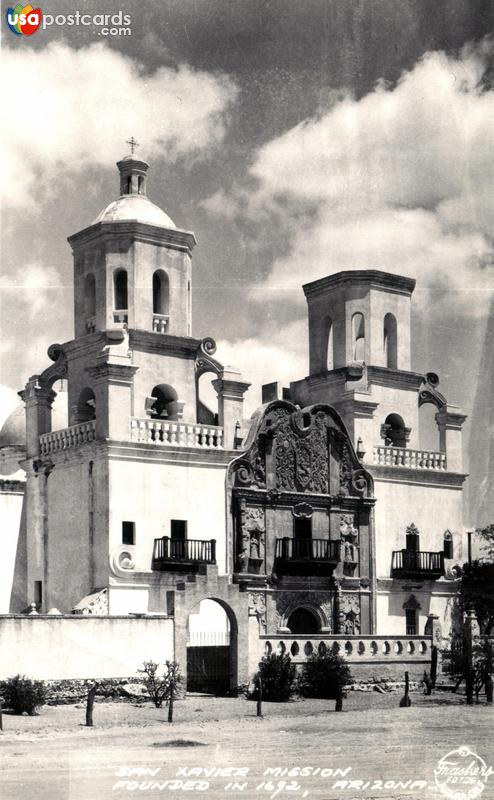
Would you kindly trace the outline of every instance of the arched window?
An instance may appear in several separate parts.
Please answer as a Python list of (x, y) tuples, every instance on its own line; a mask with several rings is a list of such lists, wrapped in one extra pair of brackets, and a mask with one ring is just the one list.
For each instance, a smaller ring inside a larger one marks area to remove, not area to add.
[(407, 441), (409, 430), (405, 428), (405, 423), (400, 415), (393, 413), (386, 417), (382, 430), (386, 445), (388, 446), (405, 448), (407, 445)]
[(94, 420), (96, 416), (95, 396), (93, 390), (87, 386), (80, 392), (77, 408), (77, 420), (79, 423)]
[(96, 310), (96, 287), (94, 274), (91, 273), (86, 276), (84, 284), (84, 297), (85, 313), (86, 319), (95, 316)]
[(128, 310), (128, 292), (127, 271), (123, 269), (119, 269), (114, 274), (114, 304), (115, 310)]
[(315, 613), (308, 609), (300, 606), (291, 613), (287, 623), (287, 626), (292, 634), (304, 634), (308, 635), (312, 634), (316, 634), (320, 632), (320, 623)]
[(153, 275), (153, 314), (168, 316), (169, 312), (169, 280), (167, 274), (162, 270), (156, 270)]
[(322, 368), (326, 368), (328, 371), (334, 369), (333, 328), (332, 320), (329, 316), (325, 318), (322, 336), (322, 351), (321, 364)]
[(365, 362), (365, 320), (362, 313), (357, 313), (353, 315), (352, 322), (352, 333), (353, 349), (352, 356), (354, 361), (361, 362)]
[(451, 559), (453, 558), (453, 537), (450, 531), (448, 529), (444, 534), (443, 542), (444, 558)]
[(127, 194), (131, 194), (132, 190), (132, 178), (130, 175), (127, 179), (126, 185), (126, 189), (125, 193)]
[(383, 335), (383, 343), (385, 363), (386, 367), (393, 369), (397, 369), (397, 324), (396, 319), (393, 314), (387, 313), (384, 318)]
[(143, 176), (139, 176), (138, 179), (138, 194), (142, 194), (143, 193), (144, 183), (144, 178)]

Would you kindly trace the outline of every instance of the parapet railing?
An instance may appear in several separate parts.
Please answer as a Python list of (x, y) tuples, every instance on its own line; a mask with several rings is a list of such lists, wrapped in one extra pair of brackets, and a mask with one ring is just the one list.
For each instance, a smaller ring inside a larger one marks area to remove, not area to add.
[(166, 333), (168, 329), (169, 320), (169, 316), (161, 314), (153, 313), (153, 327), (152, 325), (153, 332), (162, 333)]
[(143, 442), (157, 445), (212, 449), (223, 449), (223, 428), (221, 427), (203, 424), (177, 421), (171, 421), (136, 418), (130, 418), (130, 435), (131, 441)]
[(263, 649), (259, 656), (269, 655), (274, 652), (278, 654), (288, 654), (295, 663), (303, 663), (313, 654), (331, 652), (341, 655), (347, 660), (354, 663), (367, 662), (430, 661), (432, 649), (432, 636), (391, 636), (353, 635), (345, 637), (340, 635), (322, 634), (318, 636), (309, 636), (293, 634), (279, 634), (275, 636), (264, 635), (259, 636), (260, 644)]
[(445, 471), (447, 467), (446, 453), (439, 452), (420, 450), (414, 450), (406, 448), (386, 446), (375, 446), (373, 452), (373, 463), (379, 465), (415, 469), (438, 470)]
[(74, 447), (85, 443), (94, 441), (95, 437), (95, 420), (91, 420), (59, 430), (49, 432), (40, 436), (40, 450), (42, 455), (47, 455)]

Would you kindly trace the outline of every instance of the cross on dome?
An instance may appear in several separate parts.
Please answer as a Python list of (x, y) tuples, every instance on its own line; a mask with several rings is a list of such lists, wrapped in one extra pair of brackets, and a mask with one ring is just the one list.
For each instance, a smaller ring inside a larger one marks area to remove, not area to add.
[(126, 145), (127, 143), (131, 148), (131, 153), (133, 156), (135, 149), (139, 146), (140, 146), (136, 139), (132, 135), (129, 140), (126, 141)]

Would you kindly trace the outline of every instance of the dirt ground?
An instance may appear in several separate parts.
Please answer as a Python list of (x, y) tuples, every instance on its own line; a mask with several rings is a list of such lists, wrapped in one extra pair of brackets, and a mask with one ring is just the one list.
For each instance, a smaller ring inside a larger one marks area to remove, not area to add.
[[(84, 727), (85, 710), (83, 705), (44, 707), (36, 718), (20, 717), (4, 714), (4, 732), (0, 736), (0, 799), (5, 800), (101, 800), (133, 797), (159, 798), (204, 796), (210, 800), (280, 798), (331, 800), (373, 800), (377, 798), (438, 800), (449, 795), (435, 785), (434, 771), (441, 757), (464, 745), (494, 768), (494, 710), (484, 702), (471, 708), (464, 705), (462, 697), (441, 692), (431, 697), (412, 692), (412, 708), (399, 708), (400, 693), (379, 694), (350, 692), (342, 713), (335, 713), (333, 701), (305, 700), (281, 704), (263, 703), (263, 719), (256, 718), (256, 705), (242, 698), (232, 699), (192, 695), (176, 703), (173, 726), (167, 723), (167, 709), (158, 710), (148, 704), (97, 702), (94, 711), (94, 729)], [(494, 800), (494, 774), (485, 781), (481, 800)]]

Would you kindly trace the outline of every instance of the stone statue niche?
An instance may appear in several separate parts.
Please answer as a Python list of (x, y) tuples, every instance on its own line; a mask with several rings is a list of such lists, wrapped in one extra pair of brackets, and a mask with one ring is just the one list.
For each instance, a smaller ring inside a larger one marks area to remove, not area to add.
[(245, 501), (241, 499), (239, 508), (237, 550), (237, 570), (242, 573), (259, 574), (263, 572), (265, 557), (265, 532), (264, 509), (259, 507), (247, 507)]
[(344, 574), (353, 576), (358, 562), (358, 530), (354, 523), (354, 516), (350, 514), (342, 514), (340, 518), (340, 531), (341, 549)]

